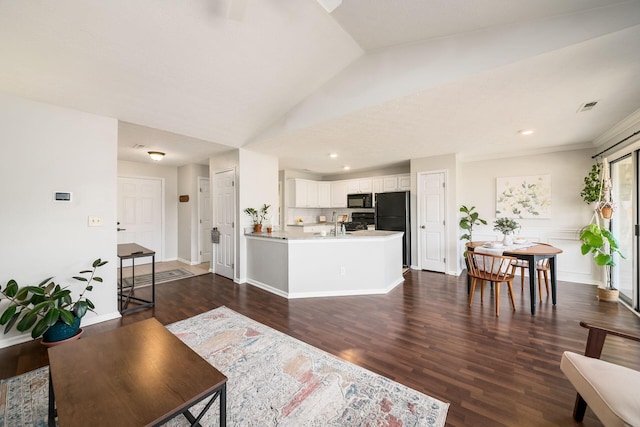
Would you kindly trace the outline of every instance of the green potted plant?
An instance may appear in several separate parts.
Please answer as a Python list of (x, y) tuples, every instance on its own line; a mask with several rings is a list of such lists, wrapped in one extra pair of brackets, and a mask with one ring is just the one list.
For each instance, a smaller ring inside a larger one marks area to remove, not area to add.
[(270, 205), (265, 204), (258, 210), (251, 207), (244, 209), (244, 213), (250, 216), (254, 227), (254, 232), (262, 232), (262, 224), (267, 216)]
[(582, 229), (580, 235), (582, 255), (592, 254), (594, 261), (597, 265), (605, 268), (607, 282), (604, 288), (598, 288), (599, 299), (605, 301), (617, 301), (619, 291), (615, 287), (611, 279), (611, 268), (616, 265), (615, 256), (616, 254), (622, 258), (625, 258), (620, 251), (618, 242), (614, 235), (607, 229), (601, 226), (597, 223), (592, 223)]
[(521, 227), (516, 221), (510, 218), (498, 218), (494, 223), (494, 231), (499, 231), (504, 235), (503, 244), (508, 245), (514, 244), (511, 235), (513, 232)]
[[(462, 205), (459, 210), (463, 215), (459, 222), (459, 227), (463, 230), (463, 234), (460, 236), (460, 240), (466, 241), (468, 243), (472, 241), (473, 227), (481, 224), (486, 225), (487, 221), (479, 217), (479, 213), (475, 210), (475, 206), (468, 207), (464, 205)], [(465, 245), (465, 249), (464, 253), (466, 253), (466, 242)]]
[(0, 302), (5, 298), (9, 302), (0, 315), (0, 325), (5, 325), (4, 334), (8, 333), (15, 326), (18, 331), (23, 332), (31, 329), (31, 335), (34, 339), (43, 336), (43, 342), (51, 342), (64, 340), (72, 337), (78, 333), (81, 318), (89, 311), (93, 311), (95, 305), (84, 295), (93, 289), (92, 281), (103, 282), (102, 278), (95, 275), (97, 269), (109, 262), (96, 259), (92, 264), (92, 269), (80, 271), (79, 275), (72, 278), (84, 283), (84, 288), (75, 300), (71, 297), (71, 290), (56, 283), (50, 277), (33, 286), (19, 286), (15, 280), (9, 280), (4, 289), (0, 289)]
[(597, 163), (592, 166), (590, 171), (584, 179), (584, 186), (580, 194), (584, 202), (591, 206), (595, 211), (597, 208), (597, 203), (601, 200), (602, 192), (602, 184), (601, 179), (602, 167), (602, 163)]

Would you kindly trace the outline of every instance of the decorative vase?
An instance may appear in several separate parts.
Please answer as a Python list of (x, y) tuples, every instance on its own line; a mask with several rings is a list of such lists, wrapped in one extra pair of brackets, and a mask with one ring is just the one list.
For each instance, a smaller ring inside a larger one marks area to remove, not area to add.
[(619, 295), (619, 290), (617, 289), (603, 288), (598, 288), (598, 298), (600, 301), (611, 302), (617, 302)]
[(504, 234), (504, 237), (502, 242), (504, 246), (509, 246), (513, 244), (513, 239), (511, 235), (509, 234)]
[(64, 322), (59, 320), (44, 333), (42, 341), (49, 343), (62, 341), (74, 337), (78, 332), (80, 324), (81, 318), (76, 317), (73, 324), (69, 325)]
[(262, 231), (262, 224), (254, 224), (254, 232), (259, 233), (263, 232)]

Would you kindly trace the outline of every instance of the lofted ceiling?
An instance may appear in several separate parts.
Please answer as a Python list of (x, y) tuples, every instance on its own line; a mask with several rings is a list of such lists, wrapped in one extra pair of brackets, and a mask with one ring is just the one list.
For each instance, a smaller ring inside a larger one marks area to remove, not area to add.
[[(38, 0), (26, 2), (0, 1), (0, 91), (119, 119), (119, 159), (147, 162), (146, 149), (166, 151), (165, 165), (204, 163), (216, 153), (241, 147), (277, 156), (282, 169), (306, 170), (325, 175), (342, 174), (344, 164), (353, 171), (384, 167), (416, 158), (454, 153), (462, 157), (477, 158), (593, 147), (595, 139), (640, 108), (640, 0), (344, 0), (330, 15), (314, 0), (195, 0), (188, 2), (68, 0), (53, 2)], [(598, 100), (594, 109), (579, 113), (582, 104)], [(530, 128), (536, 132), (525, 138), (517, 131)], [(330, 151), (339, 154), (335, 160), (328, 157)]]

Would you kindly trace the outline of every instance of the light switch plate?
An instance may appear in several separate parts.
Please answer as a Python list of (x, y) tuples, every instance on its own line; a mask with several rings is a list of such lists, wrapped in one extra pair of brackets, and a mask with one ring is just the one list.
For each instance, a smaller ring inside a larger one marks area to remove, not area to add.
[(91, 227), (99, 227), (103, 226), (103, 221), (102, 217), (96, 216), (89, 216), (88, 219), (88, 226)]

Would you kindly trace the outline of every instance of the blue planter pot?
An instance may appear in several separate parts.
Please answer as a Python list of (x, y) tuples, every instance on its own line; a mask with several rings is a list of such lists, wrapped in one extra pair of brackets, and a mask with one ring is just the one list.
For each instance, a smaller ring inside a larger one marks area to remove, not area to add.
[(48, 329), (43, 335), (43, 342), (55, 342), (64, 340), (72, 337), (77, 334), (80, 324), (81, 318), (75, 318), (74, 324), (69, 325), (64, 322), (59, 320), (59, 321)]

